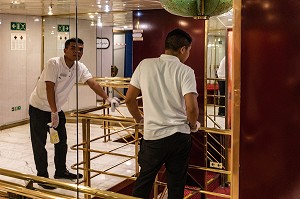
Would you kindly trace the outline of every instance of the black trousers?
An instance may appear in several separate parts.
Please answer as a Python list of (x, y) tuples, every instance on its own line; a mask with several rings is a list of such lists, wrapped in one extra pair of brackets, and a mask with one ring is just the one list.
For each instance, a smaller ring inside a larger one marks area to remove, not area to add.
[[(32, 147), (37, 171), (37, 176), (49, 177), (48, 170), (47, 171), (48, 163), (47, 151), (45, 148), (47, 137), (49, 130), (48, 123), (51, 123), (51, 112), (43, 111), (34, 107), (30, 105), (29, 107), (30, 123), (30, 127)], [(65, 115), (63, 111), (59, 111), (59, 124), (56, 129), (58, 132), (60, 142), (54, 145), (55, 151), (54, 161), (55, 163), (56, 173), (63, 173), (66, 169), (67, 142), (67, 137), (65, 125), (66, 121)]]
[(191, 148), (191, 135), (177, 132), (171, 136), (157, 140), (143, 140), (141, 143), (140, 150), (138, 156), (138, 161), (141, 168), (140, 173), (136, 181), (133, 191), (133, 196), (139, 197), (144, 199), (148, 199), (151, 192), (152, 188), (156, 175), (164, 163), (167, 172), (167, 176), (168, 198), (173, 199), (182, 199), (184, 196), (184, 189), (186, 181), (188, 165), (189, 155)]
[[(224, 80), (222, 81), (218, 81), (219, 88), (220, 100), (220, 104), (218, 105), (225, 106), (225, 82)], [(225, 115), (225, 107), (219, 107), (219, 109), (218, 114), (221, 115)]]

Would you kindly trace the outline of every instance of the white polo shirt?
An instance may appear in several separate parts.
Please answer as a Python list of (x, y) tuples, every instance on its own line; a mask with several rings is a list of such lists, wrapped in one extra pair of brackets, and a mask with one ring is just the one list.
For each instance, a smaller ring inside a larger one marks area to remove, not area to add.
[(187, 123), (186, 109), (185, 105), (184, 94), (193, 93), (197, 94), (195, 77), (193, 69), (182, 63), (180, 61), (177, 57), (170, 55), (163, 54), (158, 58), (144, 59), (137, 67), (132, 76), (130, 84), (141, 90), (143, 99), (144, 121), (144, 140), (155, 140), (169, 136), (177, 132), (190, 134), (190, 128)]
[[(45, 65), (45, 67), (39, 79), (35, 88), (30, 97), (30, 103), (32, 106), (44, 111), (51, 111), (47, 98), (46, 87), (46, 81), (50, 81), (55, 83), (55, 95), (56, 105), (59, 112), (66, 101), (76, 81), (76, 63), (74, 62), (73, 66), (69, 69), (65, 62), (64, 57), (56, 57), (50, 59)], [(78, 82), (85, 83), (88, 79), (92, 78), (92, 76), (85, 65), (78, 61)]]

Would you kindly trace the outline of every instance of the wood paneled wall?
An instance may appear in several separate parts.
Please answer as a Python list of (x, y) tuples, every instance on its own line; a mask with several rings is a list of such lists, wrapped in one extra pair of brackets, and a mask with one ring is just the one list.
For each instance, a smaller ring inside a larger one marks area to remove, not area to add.
[(248, 0), (242, 1), (241, 24), (241, 118), (240, 141), (240, 199), (295, 199), (300, 198), (300, 174), (299, 170), (300, 156), (300, 70), (299, 62), (300, 52), (298, 44), (300, 43), (300, 30), (299, 26), (300, 18), (300, 2), (295, 0), (289, 0), (285, 1), (279, 0), (266, 1)]
[(133, 21), (134, 29), (138, 29), (137, 24), (139, 24), (139, 29), (143, 29), (143, 41), (133, 41), (133, 68), (134, 70), (142, 59), (146, 58), (157, 57), (164, 53), (164, 44), (167, 33), (176, 28), (180, 28), (186, 31), (192, 36), (193, 40), (192, 47), (189, 58), (185, 63), (194, 69), (196, 77), (197, 85), (197, 89), (199, 94), (198, 101), (200, 109), (200, 113), (199, 120), (203, 123), (204, 119), (203, 114), (204, 116), (204, 60), (205, 38), (205, 22), (202, 20), (196, 20), (192, 18), (182, 17), (173, 15), (164, 10), (146, 10), (142, 11), (133, 11)]

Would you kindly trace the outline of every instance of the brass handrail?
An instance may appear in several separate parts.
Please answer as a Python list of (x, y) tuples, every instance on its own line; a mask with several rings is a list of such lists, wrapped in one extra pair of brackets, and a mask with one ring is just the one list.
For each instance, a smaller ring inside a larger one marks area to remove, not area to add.
[[(105, 115), (94, 114), (88, 113), (90, 114), (84, 114), (78, 113), (78, 117), (80, 118), (89, 119), (96, 119), (104, 121), (122, 122), (125, 123), (135, 123), (135, 120), (132, 118), (126, 118), (117, 116)], [(70, 114), (71, 117), (75, 117), (77, 116), (76, 112)]]
[[(9, 170), (0, 168), (0, 175), (2, 175), (10, 177), (28, 181), (32, 181), (34, 182), (47, 184), (55, 187), (64, 189), (77, 192), (94, 196), (102, 197), (106, 199), (135, 199), (136, 197), (129, 196), (122, 194), (116, 193), (109, 191), (105, 191), (97, 189), (84, 186), (83, 185), (71, 184), (55, 180), (32, 175)], [(24, 187), (23, 191), (22, 189), (15, 190), (11, 188), (10, 191), (14, 193), (21, 194), (24, 192), (24, 194), (33, 194), (31, 189), (30, 191)], [(9, 187), (4, 187), (0, 186), (0, 189), (9, 189)], [(51, 198), (49, 197), (45, 197), (48, 195), (44, 194), (44, 199), (47, 198)]]
[(231, 137), (232, 133), (232, 130), (230, 129), (218, 129), (214, 128), (200, 127), (199, 130), (200, 130), (211, 133), (215, 134), (226, 135), (230, 135)]

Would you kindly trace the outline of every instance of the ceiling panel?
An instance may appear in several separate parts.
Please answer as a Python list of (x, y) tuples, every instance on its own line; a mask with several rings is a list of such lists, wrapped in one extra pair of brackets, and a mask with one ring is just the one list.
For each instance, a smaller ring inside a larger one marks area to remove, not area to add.
[[(85, 19), (93, 21), (94, 24), (97, 24), (98, 17), (104, 26), (113, 26), (116, 28), (124, 28), (126, 25), (128, 29), (132, 29), (132, 11), (135, 10), (163, 9), (159, 0), (78, 0), (77, 10), (79, 19)], [(76, 12), (76, 0), (0, 0), (0, 13), (5, 14), (15, 14), (26, 15), (43, 16), (47, 16), (50, 9), (54, 16), (65, 17), (74, 17)], [(228, 15), (223, 15), (219, 17), (211, 17), (210, 29), (218, 29), (226, 27), (231, 26), (231, 22), (227, 22)]]

